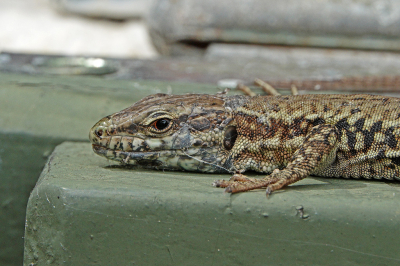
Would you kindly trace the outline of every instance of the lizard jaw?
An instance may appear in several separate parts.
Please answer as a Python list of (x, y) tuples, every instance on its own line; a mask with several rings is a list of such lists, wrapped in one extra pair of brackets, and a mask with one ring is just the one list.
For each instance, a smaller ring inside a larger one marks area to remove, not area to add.
[(174, 151), (158, 151), (136, 152), (128, 151), (112, 149), (96, 144), (92, 144), (93, 151), (97, 154), (111, 160), (118, 161), (124, 164), (137, 165), (147, 165), (146, 161), (152, 161), (155, 166), (159, 165), (163, 162), (156, 160), (161, 156), (174, 156)]
[(218, 165), (217, 161), (209, 162), (204, 160), (204, 155), (217, 152), (212, 148), (194, 148), (171, 150), (145, 151), (143, 152), (131, 152), (120, 150), (111, 149), (97, 144), (91, 144), (95, 153), (111, 160), (118, 161), (126, 165), (138, 165), (147, 168), (169, 170), (182, 170), (200, 172), (218, 173), (223, 172), (227, 172), (228, 170)]
[(141, 136), (123, 135), (111, 135), (112, 131), (108, 129), (117, 127), (108, 122), (101, 121), (93, 127), (89, 134), (89, 137), (92, 143), (93, 151), (97, 154), (108, 159), (119, 162), (125, 165), (138, 165), (146, 168), (174, 170), (180, 170), (215, 173), (218, 172), (227, 172), (227, 170), (220, 165), (222, 159), (211, 155), (216, 155), (219, 151), (217, 146), (201, 146), (196, 145), (192, 146), (192, 142), (196, 142), (195, 140), (191, 140), (190, 135), (188, 130), (182, 129), (175, 135), (169, 136), (162, 138), (142, 138)]

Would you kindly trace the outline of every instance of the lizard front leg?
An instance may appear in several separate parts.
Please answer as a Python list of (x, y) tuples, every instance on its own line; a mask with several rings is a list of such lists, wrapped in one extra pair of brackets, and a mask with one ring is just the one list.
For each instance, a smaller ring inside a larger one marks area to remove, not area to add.
[[(338, 135), (337, 129), (331, 125), (317, 125), (307, 135), (302, 145), (298, 148), (285, 168), (281, 170), (276, 169), (269, 175), (264, 178), (260, 179), (249, 178), (241, 174), (235, 174), (230, 181), (221, 180), (215, 181), (213, 185), (217, 187), (226, 187), (225, 191), (231, 193), (243, 192), (259, 188), (266, 187), (266, 191), (267, 195), (274, 191), (298, 181), (306, 177), (312, 172), (319, 168), (324, 167), (330, 164), (332, 159), (334, 159), (337, 147)], [(240, 157), (236, 159), (240, 161)]]

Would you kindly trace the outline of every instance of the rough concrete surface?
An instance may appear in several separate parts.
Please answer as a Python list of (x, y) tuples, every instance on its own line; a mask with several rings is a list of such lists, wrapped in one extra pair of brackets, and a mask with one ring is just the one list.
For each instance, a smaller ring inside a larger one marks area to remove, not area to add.
[(211, 186), (213, 180), (230, 176), (179, 172), (167, 172), (116, 167), (92, 152), (89, 143), (66, 143), (57, 147), (51, 156), (29, 200), (27, 212), (24, 265), (118, 265), (334, 265), (398, 265), (400, 261), (398, 249), (400, 238), (398, 223), (400, 212), (400, 185), (392, 183), (336, 179), (308, 178), (266, 198), (263, 190), (231, 195)]

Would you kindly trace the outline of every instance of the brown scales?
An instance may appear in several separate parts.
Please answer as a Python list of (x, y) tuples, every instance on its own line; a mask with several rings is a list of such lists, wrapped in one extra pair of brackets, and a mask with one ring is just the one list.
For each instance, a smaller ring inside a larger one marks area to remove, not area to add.
[[(228, 181), (221, 180), (214, 183), (217, 187), (226, 187), (226, 191), (233, 193), (250, 190), (267, 186), (267, 194), (302, 179), (311, 174), (332, 177), (344, 177), (386, 179), (399, 179), (400, 165), (400, 146), (398, 142), (400, 134), (400, 124), (398, 108), (400, 100), (396, 98), (366, 95), (306, 95), (302, 96), (279, 96), (266, 98), (262, 96), (254, 97), (235, 114), (235, 118), (238, 122), (238, 131), (244, 146), (254, 141), (254, 134), (262, 138), (261, 147), (278, 150), (274, 157), (275, 162), (282, 170), (277, 169), (263, 179), (255, 179), (247, 178), (239, 172)], [(252, 153), (259, 165), (260, 161), (255, 154), (247, 149), (243, 149), (237, 156), (236, 168), (243, 168), (239, 158), (250, 158)], [(264, 116), (268, 116), (268, 121), (264, 123), (253, 122)], [(249, 128), (268, 128), (268, 133), (255, 130)], [(278, 135), (275, 146), (271, 145), (271, 140)], [(286, 162), (289, 154), (290, 159)]]

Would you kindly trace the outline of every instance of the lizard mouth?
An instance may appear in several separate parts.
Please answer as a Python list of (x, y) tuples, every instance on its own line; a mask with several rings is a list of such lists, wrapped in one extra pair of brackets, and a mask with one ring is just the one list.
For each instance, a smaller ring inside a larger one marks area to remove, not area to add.
[(89, 137), (92, 143), (92, 148), (95, 153), (108, 159), (121, 162), (122, 164), (141, 165), (149, 164), (150, 161), (153, 166), (161, 163), (156, 158), (175, 155), (173, 150), (163, 150), (151, 148), (145, 139), (137, 137), (125, 135), (110, 135), (115, 132), (109, 128), (115, 128), (115, 125), (107, 123), (107, 121), (93, 127), (89, 134)]
[[(89, 136), (92, 143), (93, 151), (97, 154), (110, 160), (117, 161), (124, 165), (137, 165), (146, 168), (168, 170), (181, 170), (203, 172), (227, 172), (228, 170), (220, 166), (221, 158), (217, 157), (218, 151), (218, 147), (214, 146), (191, 146), (186, 137), (181, 138), (172, 136), (161, 138), (155, 138), (145, 139), (137, 136), (121, 135), (114, 135), (110, 136), (106, 131), (101, 134), (92, 129)], [(179, 142), (176, 140), (184, 140)]]
[(173, 170), (180, 170), (200, 172), (207, 172), (214, 173), (229, 172), (229, 170), (218, 165), (218, 158), (208, 158), (210, 154), (216, 153), (216, 150), (210, 150), (211, 148), (203, 148), (173, 149), (150, 151), (126, 151), (115, 149), (111, 149), (98, 144), (92, 144), (93, 151), (97, 154), (111, 160), (119, 162), (124, 165), (134, 165), (152, 169)]
[(166, 157), (175, 156), (178, 150), (172, 150), (150, 151), (126, 151), (117, 149), (113, 149), (109, 148), (96, 144), (92, 144), (93, 151), (97, 154), (105, 157), (109, 159), (121, 162), (127, 164), (138, 164), (138, 162), (142, 160), (146, 160), (157, 161), (161, 157)]
[(174, 170), (181, 170), (201, 172), (208, 172), (213, 173), (228, 172), (228, 170), (213, 163), (205, 161), (203, 157), (205, 151), (197, 149), (187, 149), (148, 151), (140, 152), (131, 152), (112, 149), (96, 144), (92, 144), (94, 152), (99, 155), (114, 161), (118, 161), (124, 165), (135, 165), (151, 169)]

